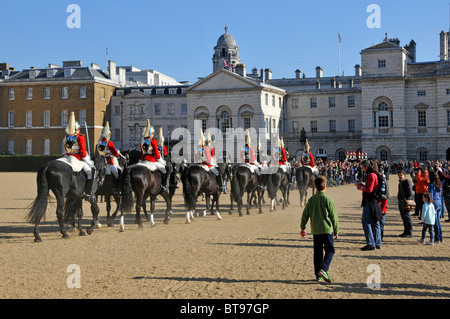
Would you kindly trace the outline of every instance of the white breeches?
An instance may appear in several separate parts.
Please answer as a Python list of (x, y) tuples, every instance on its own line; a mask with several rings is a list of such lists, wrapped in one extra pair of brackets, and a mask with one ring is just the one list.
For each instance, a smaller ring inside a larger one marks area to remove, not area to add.
[(91, 180), (92, 178), (92, 170), (90, 166), (84, 161), (81, 161), (81, 162), (83, 166), (82, 170), (86, 173), (88, 180)]
[(108, 164), (108, 166), (112, 175), (113, 175), (115, 179), (118, 179), (119, 178), (118, 169), (115, 165)]
[(165, 165), (160, 162), (152, 162), (157, 168), (161, 173), (165, 174), (166, 172), (166, 170)]

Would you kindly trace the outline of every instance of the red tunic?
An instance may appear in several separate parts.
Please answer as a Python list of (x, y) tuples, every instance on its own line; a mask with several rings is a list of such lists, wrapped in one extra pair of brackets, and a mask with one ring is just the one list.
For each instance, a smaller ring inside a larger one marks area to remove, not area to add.
[(209, 147), (205, 147), (204, 150), (206, 160), (203, 161), (202, 164), (206, 165), (210, 168), (213, 167), (212, 162), (212, 153), (214, 153), (214, 149), (212, 149)]
[(315, 165), (314, 158), (312, 154), (313, 153), (309, 153), (309, 157), (310, 159), (309, 163), (304, 163), (303, 157), (301, 157), (301, 164), (304, 165), (312, 167), (316, 166)]
[(105, 156), (107, 159), (107, 163), (111, 165), (114, 165), (113, 158), (110, 156), (113, 156), (117, 158), (120, 155), (118, 151), (116, 150), (114, 145), (112, 141), (110, 139), (107, 144), (107, 148), (109, 149), (110, 153)]
[(247, 163), (252, 164), (250, 165), (255, 165), (256, 160), (255, 151), (254, 153), (254, 148), (251, 146), (246, 145), (246, 147), (244, 148), (249, 148), (249, 150), (248, 159), (245, 155), (245, 149), (241, 152), (241, 159)]
[[(151, 141), (151, 145), (152, 149), (151, 153), (147, 154), (143, 154), (142, 158), (140, 159), (142, 160), (146, 160), (152, 162), (157, 162), (160, 157), (160, 154), (158, 148), (158, 144), (156, 139), (152, 139)], [(142, 144), (141, 146), (141, 152), (143, 153)]]
[(281, 148), (280, 150), (280, 154), (279, 165), (286, 165), (287, 159), (286, 152), (284, 148)]
[(66, 155), (70, 155), (75, 157), (79, 160), (83, 160), (87, 155), (86, 143), (85, 136), (82, 134), (77, 134), (77, 143), (79, 147), (78, 153), (66, 153)]

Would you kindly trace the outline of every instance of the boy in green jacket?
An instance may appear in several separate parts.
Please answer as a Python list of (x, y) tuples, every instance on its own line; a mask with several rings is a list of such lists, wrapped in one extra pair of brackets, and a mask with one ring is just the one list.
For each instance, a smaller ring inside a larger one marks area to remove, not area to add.
[[(314, 256), (314, 269), (317, 281), (321, 281), (332, 282), (327, 273), (335, 252), (334, 245), (334, 239), (338, 239), (338, 220), (334, 202), (331, 198), (325, 195), (327, 180), (324, 176), (319, 176), (315, 181), (315, 186), (317, 190), (317, 194), (310, 198), (303, 212), (300, 225), (301, 231), (301, 236), (305, 238), (306, 234), (305, 230), (309, 219), (311, 219), (311, 232), (313, 236)], [(325, 250), (325, 256), (323, 253)]]

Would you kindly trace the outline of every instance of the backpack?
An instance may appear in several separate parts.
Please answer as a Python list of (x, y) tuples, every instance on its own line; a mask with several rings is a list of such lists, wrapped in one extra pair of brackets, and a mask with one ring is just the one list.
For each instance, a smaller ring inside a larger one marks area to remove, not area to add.
[(375, 196), (377, 200), (385, 200), (389, 198), (389, 186), (386, 180), (385, 175), (378, 172), (374, 173), (377, 175), (378, 181), (378, 186), (376, 191), (375, 192)]

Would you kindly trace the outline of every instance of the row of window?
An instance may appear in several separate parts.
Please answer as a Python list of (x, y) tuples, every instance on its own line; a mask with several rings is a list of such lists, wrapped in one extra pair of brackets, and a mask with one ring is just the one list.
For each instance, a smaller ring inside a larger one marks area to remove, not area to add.
[[(33, 127), (33, 112), (28, 110), (25, 114), (25, 127)], [(43, 121), (42, 126), (46, 127), (50, 127), (50, 110), (43, 110)], [(16, 126), (15, 121), (15, 112), (11, 110), (8, 114), (8, 127), (12, 128)], [(68, 110), (61, 110), (61, 126), (66, 127), (68, 122), (68, 114), (69, 114)], [(84, 126), (86, 119), (86, 110), (80, 110), (79, 113), (78, 121), (81, 126)]]
[[(273, 94), (271, 97), (271, 103), (272, 107), (275, 107), (276, 105), (276, 98)], [(265, 94), (265, 105), (268, 106), (269, 104), (269, 95), (267, 94)], [(278, 99), (278, 104), (279, 108), (282, 108), (282, 99), (280, 96)]]
[[(145, 104), (141, 104), (137, 105), (135, 104), (133, 105), (129, 105), (128, 107), (129, 113), (128, 113), (130, 117), (141, 117), (145, 115)], [(177, 113), (176, 108), (174, 103), (171, 103), (167, 104), (167, 114), (172, 114), (172, 115)], [(154, 104), (154, 113), (155, 115), (159, 115), (163, 114), (161, 104)], [(187, 114), (188, 109), (187, 104), (182, 104), (179, 109), (179, 114)], [(121, 113), (121, 106), (119, 105), (115, 105), (113, 111), (114, 109), (113, 114), (116, 115), (120, 115)]]
[[(33, 153), (33, 140), (29, 139), (25, 140), (25, 154), (28, 155), (32, 155)], [(42, 153), (38, 153), (36, 154), (50, 155), (50, 139), (44, 139), (43, 142), (43, 151)], [(8, 140), (8, 152), (11, 154), (15, 154), (15, 141), (13, 140)], [(65, 140), (62, 141), (61, 150), (61, 154), (65, 154), (64, 143), (65, 145)]]
[[(348, 121), (348, 132), (355, 132), (356, 130), (356, 120), (352, 119)], [(329, 132), (336, 132), (337, 130), (336, 120), (329, 120)], [(317, 133), (318, 131), (318, 121), (311, 121), (310, 124), (311, 132), (313, 133)], [(292, 122), (293, 126), (293, 130), (296, 134), (300, 132), (299, 122), (298, 121), (294, 121)]]
[[(348, 96), (347, 99), (347, 106), (350, 107), (354, 107), (356, 106), (355, 101), (355, 97), (353, 96)], [(328, 107), (331, 108), (335, 108), (336, 106), (336, 98), (334, 97), (329, 97), (328, 100)], [(318, 107), (317, 98), (310, 98), (310, 109), (314, 109)], [(298, 109), (299, 107), (299, 99), (297, 98), (293, 98), (292, 101), (292, 109)]]
[[(67, 87), (62, 87), (61, 90), (61, 99), (68, 99), (69, 97), (69, 88)], [(87, 96), (86, 91), (86, 86), (80, 86), (79, 91), (79, 98), (84, 100)], [(51, 97), (51, 88), (46, 86), (43, 90), (43, 98), (46, 99), (50, 99)], [(33, 88), (26, 88), (25, 97), (26, 100), (32, 100), (33, 98)], [(15, 90), (14, 88), (10, 88), (8, 92), (8, 99), (12, 101), (15, 100), (16, 96)]]

